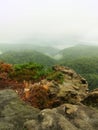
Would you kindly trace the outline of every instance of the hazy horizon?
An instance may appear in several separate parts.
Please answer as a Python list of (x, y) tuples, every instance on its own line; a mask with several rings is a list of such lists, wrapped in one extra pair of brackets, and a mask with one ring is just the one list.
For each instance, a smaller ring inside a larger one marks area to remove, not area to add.
[(44, 0), (16, 0), (4, 0), (0, 2), (0, 44), (3, 43), (28, 43), (37, 44), (37, 41), (39, 41), (39, 44), (54, 44), (60, 46), (60, 45), (64, 46), (80, 44), (98, 45), (98, 9), (97, 4), (98, 6), (98, 1), (96, 0)]

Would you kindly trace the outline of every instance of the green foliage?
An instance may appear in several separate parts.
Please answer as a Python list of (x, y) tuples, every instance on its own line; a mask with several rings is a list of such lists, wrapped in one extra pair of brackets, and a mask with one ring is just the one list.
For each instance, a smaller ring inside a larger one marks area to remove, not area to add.
[(63, 83), (64, 79), (64, 75), (60, 72), (54, 72), (50, 73), (47, 77), (47, 80), (51, 80), (49, 81), (53, 80), (59, 83)]
[(98, 88), (98, 74), (90, 73), (92, 74), (83, 74), (84, 78), (86, 78), (89, 84), (91, 90), (96, 89), (94, 88)]
[(26, 63), (33, 62), (44, 65), (45, 66), (51, 66), (55, 64), (57, 62), (55, 60), (46, 55), (42, 53), (30, 50), (25, 50), (27, 51), (14, 51), (6, 52), (1, 55), (0, 56), (0, 60), (1, 60), (8, 63), (13, 64), (22, 64)]
[(62, 62), (67, 61), (65, 62), (69, 61), (68, 62), (71, 60), (75, 60), (81, 58), (87, 58), (96, 57), (98, 54), (98, 46), (93, 46), (81, 45), (77, 45), (63, 50), (58, 54), (62, 55), (62, 57), (59, 62), (61, 63)]
[(39, 64), (32, 63), (29, 63), (25, 64), (18, 64), (14, 65), (14, 70), (10, 75), (11, 78), (14, 79), (19, 80), (17, 81), (27, 80), (27, 81), (31, 80), (35, 81), (40, 79), (41, 78), (45, 76), (44, 70), (44, 66)]
[(27, 63), (25, 64), (18, 64), (14, 65), (14, 71), (10, 73), (10, 78), (14, 80), (21, 81), (25, 80), (28, 81), (32, 80), (30, 81), (35, 82), (42, 80), (41, 79), (47, 78), (49, 80), (54, 80), (58, 82), (58, 83), (62, 83), (64, 80), (64, 75), (60, 72), (55, 72), (51, 69), (53, 68), (45, 67), (43, 65), (35, 63)]

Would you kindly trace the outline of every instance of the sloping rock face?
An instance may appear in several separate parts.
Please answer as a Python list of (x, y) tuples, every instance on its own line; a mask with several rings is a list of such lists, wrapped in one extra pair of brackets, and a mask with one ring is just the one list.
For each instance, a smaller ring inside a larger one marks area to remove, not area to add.
[(98, 128), (98, 110), (94, 108), (89, 108), (89, 107), (82, 104), (72, 105), (74, 104), (64, 104), (58, 107), (51, 109), (46, 109), (39, 111), (41, 110), (32, 107), (26, 104), (22, 101), (20, 99), (16, 93), (12, 90), (1, 90), (0, 93), (0, 130), (97, 130)]
[(77, 130), (77, 128), (66, 119), (63, 115), (58, 113), (54, 110), (48, 109), (44, 109), (46, 110), (42, 110), (39, 114), (37, 120), (35, 120), (27, 121), (24, 125), (24, 127), (28, 130)]
[(27, 104), (22, 101), (21, 100), (16, 93), (12, 90), (7, 90), (7, 89), (5, 90), (1, 90), (0, 93), (0, 130), (23, 130), (23, 123), (26, 121), (31, 119), (35, 119), (36, 118), (39, 111), (39, 110), (27, 105)]
[(41, 111), (38, 115), (37, 119), (35, 121), (34, 119), (26, 122), (24, 124), (24, 128), (27, 130), (98, 130), (98, 111), (92, 108), (90, 108), (81, 104), (77, 105), (69, 104), (64, 104), (59, 107), (52, 109), (45, 109)]
[(88, 93), (87, 97), (83, 100), (83, 102), (84, 104), (89, 106), (96, 107), (98, 110), (98, 88), (96, 89), (95, 89)]
[(88, 88), (88, 84), (86, 80), (75, 72), (75, 71), (67, 67), (59, 66), (55, 66), (54, 69), (55, 71), (59, 71), (63, 73), (64, 75), (64, 80), (63, 84), (59, 85), (60, 89), (57, 95), (57, 97), (60, 97), (64, 99), (68, 102), (71, 103), (77, 103), (82, 101), (87, 95)]

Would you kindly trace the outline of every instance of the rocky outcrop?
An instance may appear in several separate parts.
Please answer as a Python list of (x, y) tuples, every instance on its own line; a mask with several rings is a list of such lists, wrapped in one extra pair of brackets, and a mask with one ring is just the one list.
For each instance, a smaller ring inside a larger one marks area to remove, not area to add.
[[(67, 67), (58, 66), (54, 66), (53, 68), (54, 72), (54, 76), (51, 78), (51, 80), (48, 78), (43, 80), (38, 83), (27, 85), (26, 84), (26, 89), (24, 89), (24, 93), (23, 98), (27, 101), (25, 102), (29, 102), (32, 106), (37, 107), (41, 109), (47, 108), (51, 108), (56, 107), (64, 103), (72, 103), (76, 104), (82, 101), (86, 98), (88, 90), (88, 84), (86, 80), (75, 72), (74, 70), (70, 69)], [(59, 81), (62, 80), (62, 82)]]
[(32, 107), (23, 102), (13, 90), (9, 90), (5, 89), (7, 90), (1, 90), (0, 93), (0, 130), (23, 130), (23, 123), (28, 120), (33, 119), (35, 119), (36, 118), (39, 111), (39, 110)]
[(87, 96), (83, 101), (84, 104), (90, 106), (98, 108), (98, 88), (96, 89), (95, 89), (91, 91), (87, 94)]
[(37, 119), (35, 121), (34, 119), (26, 122), (24, 124), (24, 128), (27, 130), (97, 130), (98, 128), (98, 111), (92, 108), (90, 108), (81, 104), (77, 105), (68, 104), (64, 104), (59, 107), (52, 109), (45, 109), (41, 111), (38, 115)]
[(54, 74), (52, 78), (50, 77), (41, 81), (38, 83), (31, 84), (33, 83), (29, 82), (31, 83), (24, 82), (24, 87), (20, 87), (20, 88), (17, 87), (13, 90), (9, 89), (1, 90), (0, 93), (0, 130), (97, 130), (98, 128), (98, 89), (94, 90), (90, 92), (88, 90), (88, 84), (86, 80), (75, 72), (74, 70), (70, 69), (67, 67), (58, 66), (54, 66), (53, 69), (54, 70)]
[(32, 107), (21, 101), (17, 94), (12, 90), (1, 90), (0, 93), (0, 130), (97, 130), (98, 126), (98, 110), (94, 109), (96, 108), (91, 108), (82, 104), (72, 105), (74, 104), (64, 104), (58, 107), (51, 109), (46, 109), (39, 111), (41, 110)]
[(39, 114), (37, 120), (33, 120), (25, 122), (24, 127), (25, 128), (28, 130), (78, 130), (75, 126), (68, 121), (63, 115), (58, 113), (54, 110), (48, 109), (44, 109), (46, 110), (42, 110)]

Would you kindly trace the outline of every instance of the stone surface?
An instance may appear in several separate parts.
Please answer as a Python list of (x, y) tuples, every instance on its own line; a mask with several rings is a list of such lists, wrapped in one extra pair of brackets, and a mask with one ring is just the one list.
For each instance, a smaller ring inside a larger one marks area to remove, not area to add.
[(7, 90), (8, 89), (4, 90), (1, 90), (0, 93), (0, 130), (23, 130), (23, 123), (27, 120), (29, 120), (33, 118), (36, 118), (37, 114), (39, 111), (39, 110), (32, 107), (28, 105), (22, 101), (21, 100), (16, 93), (12, 90)]
[(84, 99), (83, 103), (89, 106), (96, 107), (98, 110), (98, 88), (96, 89), (95, 89), (88, 93), (86, 98)]
[(24, 128), (27, 130), (97, 130), (98, 128), (98, 111), (92, 108), (90, 108), (86, 106), (81, 104), (77, 105), (68, 104), (64, 104), (56, 108), (50, 109), (45, 109), (43, 110), (39, 113), (37, 118), (36, 119), (35, 121), (34, 119), (29, 121), (28, 121), (24, 123)]
[(68, 121), (64, 116), (58, 113), (53, 110), (49, 109), (44, 109), (46, 110), (42, 110), (39, 114), (37, 120), (35, 120), (27, 121), (24, 125), (24, 127), (28, 130), (78, 130), (75, 126)]
[(98, 128), (98, 110), (94, 108), (91, 108), (82, 104), (72, 105), (74, 104), (65, 104), (61, 106), (57, 108), (56, 107), (56, 111), (61, 114), (70, 121), (70, 123), (74, 125), (77, 129), (82, 130), (97, 130)]

